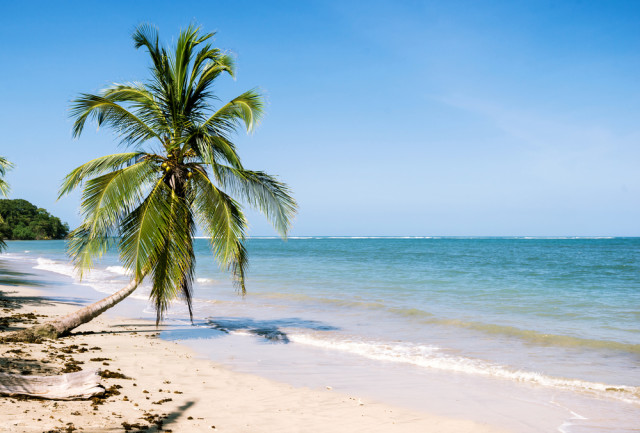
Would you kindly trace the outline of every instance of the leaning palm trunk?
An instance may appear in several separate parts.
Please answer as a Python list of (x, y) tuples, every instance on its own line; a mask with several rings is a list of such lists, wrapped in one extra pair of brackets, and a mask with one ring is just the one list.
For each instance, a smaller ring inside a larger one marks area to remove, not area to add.
[(63, 317), (29, 328), (11, 333), (1, 338), (1, 341), (8, 342), (37, 342), (43, 339), (55, 339), (67, 335), (74, 329), (81, 325), (90, 321), (123, 300), (128, 296), (135, 291), (139, 284), (139, 280), (134, 280), (125, 287), (111, 295), (99, 301), (68, 314)]

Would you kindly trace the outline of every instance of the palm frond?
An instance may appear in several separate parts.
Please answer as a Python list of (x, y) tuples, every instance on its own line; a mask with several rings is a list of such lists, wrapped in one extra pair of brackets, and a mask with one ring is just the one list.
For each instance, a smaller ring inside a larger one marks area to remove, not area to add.
[(96, 176), (108, 171), (118, 170), (123, 166), (131, 164), (146, 154), (142, 152), (130, 152), (126, 153), (114, 154), (96, 158), (78, 167), (70, 172), (64, 179), (59, 192), (58, 199), (70, 192), (80, 185), (86, 177)]
[[(0, 195), (6, 197), (10, 191), (10, 185), (2, 178), (5, 176), (6, 172), (13, 168), (14, 165), (3, 157), (0, 157)], [(0, 245), (0, 250), (2, 250), (2, 245)]]
[[(198, 52), (194, 58), (190, 76), (187, 95), (193, 95), (195, 87), (204, 70), (210, 67), (213, 62), (214, 65), (217, 61), (228, 66), (225, 68), (231, 71), (230, 75), (234, 69), (227, 64), (227, 59), (224, 59), (220, 62), (219, 59), (222, 54), (220, 49), (214, 48), (209, 44), (205, 44)], [(214, 36), (214, 32), (206, 35), (207, 39)], [(195, 93), (203, 93), (201, 91)], [(203, 87), (206, 89), (207, 85)]]
[(69, 254), (81, 276), (85, 270), (92, 268), (94, 257), (100, 257), (114, 241), (119, 234), (122, 221), (142, 200), (144, 196), (145, 188), (157, 175), (157, 163), (149, 160), (143, 160), (128, 167), (122, 168), (92, 179), (87, 182), (83, 192), (81, 209), (84, 219), (80, 227), (70, 233), (68, 247)]
[(243, 293), (246, 293), (244, 278), (248, 260), (243, 244), (245, 239), (246, 219), (240, 208), (239, 204), (229, 196), (215, 186), (203, 171), (195, 170), (192, 179), (193, 184), (191, 201), (197, 219), (209, 237), (211, 246), (215, 257), (222, 267), (232, 271), (236, 283)]
[(286, 237), (297, 210), (297, 204), (287, 185), (279, 181), (274, 177), (260, 171), (252, 171), (215, 164), (212, 169), (223, 188), (241, 197), (247, 203), (264, 214), (281, 236)]
[(161, 178), (155, 183), (142, 203), (126, 215), (121, 225), (120, 256), (125, 268), (133, 271), (135, 278), (141, 280), (155, 267), (155, 261), (165, 242), (165, 236), (169, 233), (171, 209), (168, 199), (171, 195), (171, 191)]
[(115, 83), (102, 91), (101, 95), (116, 103), (126, 103), (135, 110), (135, 114), (140, 120), (151, 128), (160, 136), (170, 134), (171, 130), (162, 106), (163, 102), (162, 98), (157, 98), (143, 83), (129, 83), (125, 84)]
[(13, 166), (14, 165), (5, 158), (0, 156), (0, 176), (4, 176), (8, 170), (10, 170)]
[(200, 29), (191, 24), (184, 30), (180, 32), (175, 48), (175, 54), (170, 57), (170, 61), (172, 76), (172, 80), (175, 86), (176, 94), (176, 98), (186, 102), (187, 91), (190, 74), (190, 65), (192, 60), (194, 48), (202, 41), (198, 36)]
[(156, 324), (161, 321), (171, 302), (179, 296), (183, 298), (187, 304), (190, 316), (192, 319), (192, 283), (195, 272), (195, 255), (193, 249), (192, 237), (195, 233), (195, 224), (189, 207), (185, 200), (172, 191), (169, 197), (171, 215), (168, 216), (169, 230), (164, 233), (164, 241), (155, 253), (154, 261), (155, 265), (152, 270), (153, 284), (150, 296), (155, 305), (156, 313)]
[(228, 163), (234, 167), (241, 169), (242, 165), (235, 146), (232, 142), (224, 137), (209, 134), (206, 128), (199, 127), (193, 130), (186, 139), (189, 146), (200, 159), (203, 163), (213, 165), (219, 162)]
[(203, 126), (208, 128), (212, 135), (223, 135), (236, 132), (236, 128), (243, 122), (248, 132), (252, 132), (262, 118), (264, 107), (262, 96), (254, 88), (235, 98), (219, 109), (204, 122)]
[(159, 99), (162, 101), (162, 109), (168, 122), (171, 121), (169, 114), (171, 110), (169, 98), (171, 83), (171, 75), (169, 69), (169, 63), (168, 56), (165, 50), (159, 46), (159, 39), (157, 27), (147, 23), (143, 23), (137, 27), (133, 35), (135, 49), (138, 49), (142, 47), (146, 48), (152, 60), (153, 64), (151, 70), (153, 77), (152, 81), (148, 85), (149, 90)]
[(1, 179), (0, 180), (0, 196), (7, 197), (10, 191), (10, 187), (8, 183), (5, 180)]
[(156, 308), (158, 324), (172, 301), (181, 295), (186, 301), (191, 314), (191, 289), (195, 263), (192, 240), (195, 228), (191, 211), (185, 199), (179, 197), (160, 179), (142, 204), (130, 213), (123, 223), (121, 246), (121, 258), (125, 267), (134, 271), (136, 278), (143, 278), (148, 274), (152, 275), (153, 283), (150, 296)]
[(98, 127), (105, 125), (110, 127), (120, 136), (121, 140), (124, 144), (133, 145), (138, 144), (153, 138), (160, 138), (156, 131), (155, 131), (140, 118), (115, 101), (113, 97), (100, 95), (84, 94), (80, 97), (74, 100), (71, 106), (71, 116), (76, 118), (73, 127), (73, 136), (77, 137), (82, 133), (86, 121), (90, 119), (96, 121)]
[(159, 46), (159, 37), (157, 28), (149, 23), (143, 23), (137, 27), (132, 36), (134, 43), (134, 47), (138, 49), (144, 46), (147, 50), (152, 59), (154, 66), (154, 72), (163, 70), (164, 63), (163, 52)]
[[(202, 109), (206, 108), (205, 101), (211, 96), (209, 89), (217, 78), (224, 72), (228, 73), (231, 77), (235, 77), (235, 63), (233, 57), (227, 54), (222, 53), (216, 49), (212, 50), (205, 46), (197, 55), (189, 86), (189, 96), (188, 105), (191, 109), (198, 108)], [(200, 75), (193, 75), (197, 71)]]

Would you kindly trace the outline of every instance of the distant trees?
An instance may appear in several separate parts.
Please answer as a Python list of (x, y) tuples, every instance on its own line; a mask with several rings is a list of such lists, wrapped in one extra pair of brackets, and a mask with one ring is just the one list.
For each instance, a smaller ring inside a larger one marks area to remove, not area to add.
[(69, 229), (68, 225), (50, 214), (45, 209), (39, 208), (27, 201), (22, 199), (0, 199), (0, 239), (17, 240), (35, 240), (62, 239), (67, 236)]

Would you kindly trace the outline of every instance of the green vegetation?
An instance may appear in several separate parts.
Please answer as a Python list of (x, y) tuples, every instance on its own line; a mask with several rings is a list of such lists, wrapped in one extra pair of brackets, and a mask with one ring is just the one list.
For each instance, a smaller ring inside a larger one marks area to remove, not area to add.
[(247, 256), (244, 244), (247, 223), (240, 204), (234, 197), (264, 213), (280, 234), (285, 237), (297, 208), (287, 186), (265, 172), (248, 170), (243, 166), (231, 138), (242, 125), (251, 133), (263, 114), (262, 96), (254, 90), (247, 91), (216, 109), (210, 104), (217, 100), (213, 90), (214, 81), (223, 74), (235, 75), (233, 58), (208, 43), (214, 34), (201, 34), (200, 29), (191, 26), (180, 32), (174, 47), (166, 49), (160, 45), (157, 28), (142, 24), (133, 35), (135, 47), (147, 49), (151, 62), (151, 78), (145, 83), (114, 84), (96, 94), (82, 94), (72, 103), (73, 135), (79, 137), (88, 119), (113, 130), (131, 151), (97, 158), (77, 168), (67, 175), (59, 193), (61, 197), (83, 184), (81, 210), (85, 220), (70, 234), (69, 251), (78, 270), (90, 269), (95, 258), (101, 256), (112, 243), (117, 243), (123, 266), (132, 271), (134, 284), (123, 292), (123, 299), (148, 275), (153, 284), (150, 296), (155, 305), (158, 323), (172, 300), (182, 296), (191, 311), (191, 293), (195, 262), (192, 237), (198, 223), (210, 238), (213, 255), (223, 268), (231, 270), (238, 287), (244, 294)]
[(39, 208), (25, 200), (19, 199), (12, 200), (6, 199), (0, 199), (0, 238), (14, 240), (33, 240), (62, 239), (69, 233), (69, 228), (66, 223), (62, 223), (60, 219), (49, 214), (45, 209)]

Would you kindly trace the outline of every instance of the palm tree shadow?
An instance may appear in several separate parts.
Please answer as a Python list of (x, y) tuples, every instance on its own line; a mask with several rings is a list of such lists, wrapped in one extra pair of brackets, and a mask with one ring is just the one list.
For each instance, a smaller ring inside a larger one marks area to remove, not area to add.
[[(94, 331), (95, 330), (87, 331), (82, 331), (72, 332), (68, 335), (78, 336), (95, 335), (109, 335), (120, 334), (124, 335), (129, 334), (156, 334), (161, 331), (157, 329), (149, 330), (141, 330), (136, 328), (134, 329), (122, 329)], [(138, 327), (138, 324), (132, 325), (128, 325), (110, 325), (109, 328), (115, 328), (127, 326), (132, 326)]]
[(44, 285), (41, 281), (31, 278), (34, 274), (16, 271), (10, 269), (3, 263), (5, 262), (0, 262), (0, 285), (11, 286), (29, 286), (40, 287)]
[(74, 297), (62, 297), (40, 296), (12, 296), (16, 292), (11, 292), (0, 290), (0, 308), (14, 310), (22, 308), (24, 306), (53, 306), (60, 303), (77, 306), (87, 305), (87, 300), (82, 298)]
[(167, 415), (164, 416), (160, 422), (158, 422), (150, 428), (143, 431), (150, 433), (167, 431), (167, 425), (172, 423), (179, 418), (185, 414), (183, 413), (196, 403), (193, 401), (187, 401), (186, 403), (178, 407), (178, 408)]
[[(204, 327), (197, 328), (196, 332), (187, 329), (175, 330), (169, 330), (162, 333), (163, 338), (179, 340), (209, 337), (217, 337), (237, 331), (244, 331), (257, 336), (264, 338), (266, 342), (287, 344), (291, 341), (288, 336), (281, 328), (300, 328), (318, 331), (328, 331), (337, 330), (340, 328), (317, 321), (298, 318), (287, 318), (267, 320), (257, 320), (246, 317), (223, 317), (208, 320), (204, 323)], [(216, 330), (215, 334), (211, 332)]]
[[(77, 297), (61, 296), (48, 296), (44, 295), (38, 296), (12, 296), (12, 292), (4, 290), (0, 290), (0, 308), (7, 309), (18, 309), (24, 306), (49, 306), (58, 303), (64, 303), (79, 306), (88, 303), (85, 299)], [(35, 274), (17, 271), (13, 270), (6, 266), (4, 262), (0, 261), (0, 286), (13, 287), (19, 287), (23, 286), (34, 287), (48, 287), (65, 284), (55, 281), (44, 281)]]

